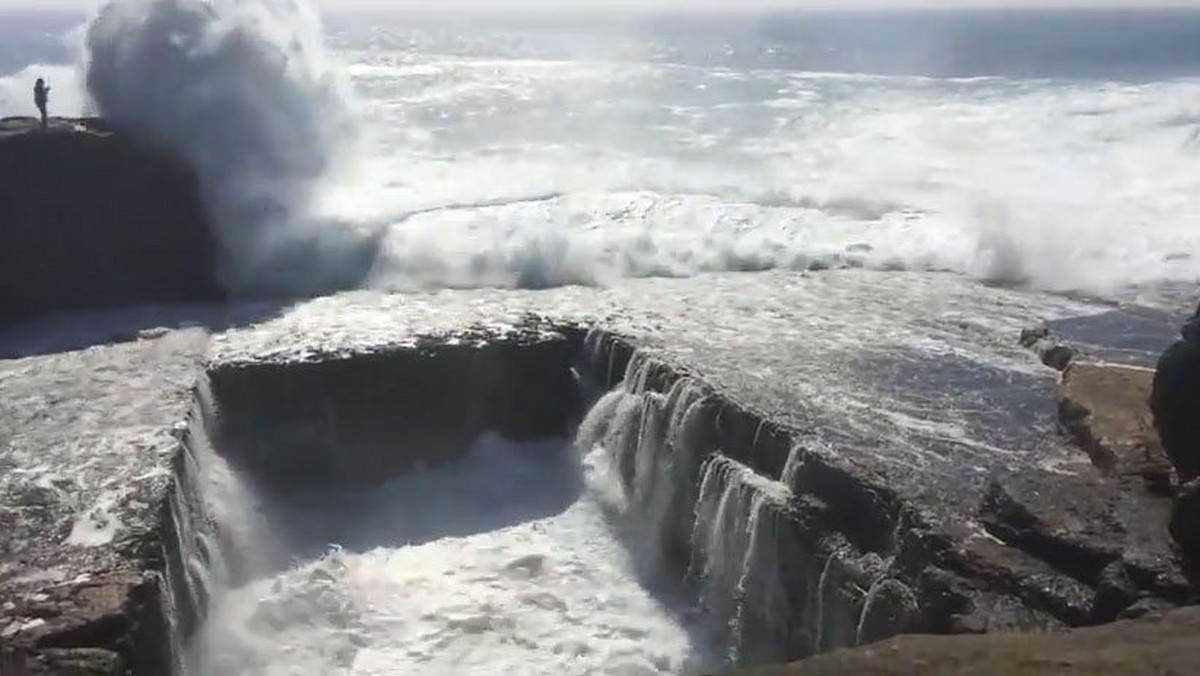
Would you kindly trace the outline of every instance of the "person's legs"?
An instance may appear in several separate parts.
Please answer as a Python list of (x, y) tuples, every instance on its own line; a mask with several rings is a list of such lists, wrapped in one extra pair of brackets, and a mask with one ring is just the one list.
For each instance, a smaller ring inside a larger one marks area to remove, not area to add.
[(41, 116), (41, 125), (43, 129), (47, 128), (48, 124), (48, 119), (46, 107), (43, 105), (38, 106)]

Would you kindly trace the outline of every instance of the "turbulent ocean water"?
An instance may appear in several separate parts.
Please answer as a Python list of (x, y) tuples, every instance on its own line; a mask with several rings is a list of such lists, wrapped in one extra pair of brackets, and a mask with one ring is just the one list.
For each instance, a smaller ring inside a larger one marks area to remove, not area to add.
[[(700, 273), (852, 267), (930, 271), (1057, 292), (1171, 304), (1195, 292), (1200, 264), (1200, 12), (1061, 13), (1005, 12), (724, 14), (317, 14), (308, 4), (280, 0), (121, 0), (92, 16), (0, 14), (0, 115), (32, 115), (32, 81), (48, 77), (54, 115), (103, 114), (129, 132), (166, 147), (195, 166), (224, 250), (222, 277), (235, 291), (316, 293), (357, 284), (383, 289), (600, 285), (625, 277), (686, 277)], [(701, 631), (692, 611), (657, 580), (599, 442), (569, 454), (567, 440), (529, 448), (486, 437), (453, 466), (399, 478), (374, 490), (277, 505), (245, 485), (213, 454), (204, 485), (219, 517), (239, 531), (237, 556), (266, 561), (244, 580), (214, 579), (211, 613), (186, 658), (192, 674), (684, 674), (737, 659)], [(641, 414), (630, 397), (609, 397), (593, 410), (625, 420)], [(855, 334), (834, 320), (821, 332)], [(738, 307), (755, 308), (753, 292)]]
[[(1104, 296), (1128, 296), (1200, 277), (1200, 105), (1200, 12), (967, 12), (740, 15), (598, 14), (335, 14), (319, 19), (293, 3), (215, 3), (219, 16), (162, 12), (163, 3), (133, 1), (89, 36), (82, 17), (39, 15), (2, 22), (0, 113), (31, 113), (27, 91), (39, 73), (51, 78), (55, 111), (72, 115), (96, 108), (147, 130), (199, 164), (232, 252), (226, 278), (243, 288), (301, 285), (322, 268), (317, 285), (343, 285), (346, 278), (382, 287), (595, 285), (621, 276), (688, 275), (701, 271), (841, 266), (950, 271), (986, 280)], [(163, 34), (191, 36), (165, 60)], [(368, 265), (361, 262), (363, 241), (384, 251)]]

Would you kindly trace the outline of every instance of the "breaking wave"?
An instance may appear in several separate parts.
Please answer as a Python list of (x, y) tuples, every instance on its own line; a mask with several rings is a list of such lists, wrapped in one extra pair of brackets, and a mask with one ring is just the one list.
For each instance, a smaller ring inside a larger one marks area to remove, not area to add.
[(358, 284), (373, 259), (376, 235), (371, 229), (320, 213), (313, 201), (323, 181), (357, 152), (358, 133), (346, 85), (324, 51), (318, 15), (307, 3), (288, 0), (118, 0), (102, 6), (87, 29), (86, 88), (101, 114), (114, 124), (176, 154), (194, 166), (222, 248), (222, 281), (235, 293), (305, 293)]
[(58, 112), (98, 111), (120, 126), (174, 152), (195, 166), (222, 246), (222, 278), (231, 291), (249, 294), (305, 294), (363, 285), (399, 289), (451, 286), (543, 287), (601, 283), (627, 276), (688, 276), (707, 272), (840, 267), (951, 271), (987, 281), (1104, 295), (1200, 280), (1200, 158), (1195, 108), (1200, 80), (1177, 77), (1146, 82), (1041, 80), (1001, 77), (967, 79), (819, 73), (658, 62), (640, 51), (667, 49), (685, 37), (591, 36), (581, 48), (576, 33), (457, 23), (454, 31), (397, 18), (370, 25), (343, 20), (327, 28), (305, 0), (111, 0), (96, 13), (85, 31), (81, 94), (74, 97), (65, 68), (32, 67), (0, 79), (0, 110), (21, 112), (33, 76), (49, 72)]

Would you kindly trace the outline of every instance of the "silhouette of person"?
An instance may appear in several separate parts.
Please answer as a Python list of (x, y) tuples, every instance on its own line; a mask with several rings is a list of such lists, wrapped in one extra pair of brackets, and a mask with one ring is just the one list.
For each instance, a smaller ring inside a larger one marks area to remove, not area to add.
[(34, 93), (35, 103), (41, 114), (41, 125), (44, 130), (48, 125), (48, 116), (47, 112), (48, 98), (50, 88), (46, 86), (43, 78), (38, 78), (34, 88)]
[(1196, 416), (1200, 408), (1200, 307), (1196, 314), (1184, 324), (1181, 338), (1163, 352), (1158, 362), (1151, 393), (1150, 404), (1163, 447), (1175, 467), (1182, 483), (1200, 477), (1200, 417)]

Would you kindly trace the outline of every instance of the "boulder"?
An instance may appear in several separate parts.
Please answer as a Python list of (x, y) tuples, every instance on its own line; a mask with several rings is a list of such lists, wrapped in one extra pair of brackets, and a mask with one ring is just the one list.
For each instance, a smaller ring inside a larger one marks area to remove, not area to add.
[(206, 302), (222, 300), (224, 295), (216, 277), (216, 242), (206, 222), (195, 179), (188, 168), (109, 130), (101, 120), (54, 119), (45, 131), (31, 118), (0, 119), (0, 279), (0, 325), (47, 313), (116, 306), (174, 302)]
[(1076, 349), (1062, 342), (1052, 333), (1047, 326), (1022, 329), (1019, 340), (1021, 345), (1037, 353), (1043, 364), (1058, 371), (1064, 371), (1078, 354)]

